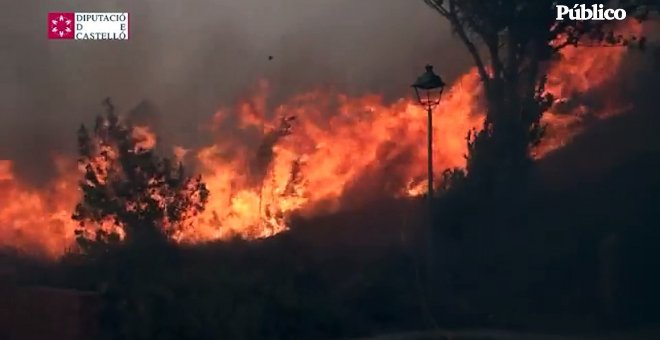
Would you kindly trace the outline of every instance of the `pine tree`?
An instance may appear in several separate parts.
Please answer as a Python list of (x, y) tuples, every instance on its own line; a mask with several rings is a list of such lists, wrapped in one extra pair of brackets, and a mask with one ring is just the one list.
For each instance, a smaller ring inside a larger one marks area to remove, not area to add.
[(83, 124), (78, 131), (79, 164), (84, 176), (79, 184), (83, 195), (73, 214), (73, 219), (79, 222), (79, 227), (76, 231), (77, 240), (81, 250), (85, 253), (101, 250), (119, 241), (149, 243), (166, 241), (184, 229), (192, 227), (194, 216), (203, 211), (209, 193), (200, 176), (194, 177), (187, 177), (182, 164), (173, 164), (169, 159), (158, 156), (152, 148), (144, 147), (141, 140), (133, 134), (133, 127), (119, 119), (110, 100), (106, 99), (105, 103), (107, 110), (106, 114), (97, 117), (95, 126), (91, 133)]

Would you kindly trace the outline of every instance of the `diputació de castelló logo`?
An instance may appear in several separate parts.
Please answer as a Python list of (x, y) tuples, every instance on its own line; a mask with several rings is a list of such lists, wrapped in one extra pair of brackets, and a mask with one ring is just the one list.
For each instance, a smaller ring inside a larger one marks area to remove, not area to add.
[(50, 12), (47, 17), (48, 21), (48, 39), (67, 40), (129, 40), (130, 36), (130, 26), (129, 13), (124, 12), (110, 13), (78, 12)]

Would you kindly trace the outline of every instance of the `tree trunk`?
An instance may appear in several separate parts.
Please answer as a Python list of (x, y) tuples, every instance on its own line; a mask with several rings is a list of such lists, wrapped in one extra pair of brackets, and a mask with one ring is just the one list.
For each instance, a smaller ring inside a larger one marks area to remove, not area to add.
[(529, 132), (530, 126), (523, 118), (524, 107), (516, 90), (503, 81), (497, 80), (487, 93), (487, 100), (488, 110), (484, 129), (473, 138), (467, 166), (469, 177), (477, 183), (481, 190), (492, 192), (506, 190), (510, 190), (513, 183), (519, 183), (527, 171), (530, 163), (529, 148), (530, 143)]

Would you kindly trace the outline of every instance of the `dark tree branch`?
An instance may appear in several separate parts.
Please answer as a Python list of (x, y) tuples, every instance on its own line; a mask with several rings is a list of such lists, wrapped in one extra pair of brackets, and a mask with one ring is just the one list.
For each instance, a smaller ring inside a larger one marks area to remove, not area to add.
[(476, 65), (479, 74), (486, 88), (490, 88), (490, 76), (489, 76), (482, 57), (473, 41), (469, 37), (460, 20), (457, 14), (454, 0), (449, 0), (449, 9), (448, 9), (442, 5), (443, 0), (424, 0), (428, 5), (439, 13), (448, 20), (471, 55)]

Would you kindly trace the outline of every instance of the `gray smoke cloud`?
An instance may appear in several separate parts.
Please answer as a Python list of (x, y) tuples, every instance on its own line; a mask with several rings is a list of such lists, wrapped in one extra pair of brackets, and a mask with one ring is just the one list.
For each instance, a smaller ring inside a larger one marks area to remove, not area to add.
[[(189, 144), (200, 143), (199, 126), (208, 120), (218, 107), (230, 105), (253, 87), (260, 78), (270, 79), (275, 100), (314, 86), (328, 85), (351, 94), (381, 92), (387, 99), (408, 95), (410, 82), (423, 70), (423, 65), (432, 62), (444, 77), (451, 80), (469, 67), (469, 60), (453, 39), (444, 21), (421, 1), (393, 0), (214, 0), (176, 1), (172, 0), (58, 1), (28, 0), (3, 3), (3, 28), (0, 32), (0, 139), (0, 159), (13, 159), (26, 178), (36, 180), (48, 178), (49, 157), (53, 152), (70, 153), (75, 150), (75, 132), (80, 123), (92, 123), (94, 115), (102, 111), (101, 100), (110, 95), (120, 110), (127, 111), (144, 99), (150, 100), (156, 107), (168, 139), (174, 143)], [(46, 37), (46, 15), (52, 11), (128, 11), (131, 16), (131, 40), (115, 42), (91, 41), (49, 41)]]

